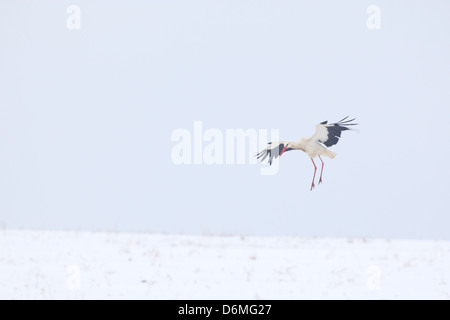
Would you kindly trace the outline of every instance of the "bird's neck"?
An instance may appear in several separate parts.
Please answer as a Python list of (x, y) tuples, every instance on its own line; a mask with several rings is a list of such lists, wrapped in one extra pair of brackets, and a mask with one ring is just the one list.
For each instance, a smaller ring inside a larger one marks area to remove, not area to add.
[(295, 149), (304, 151), (305, 149), (305, 139), (301, 138), (303, 139), (297, 140), (299, 141), (291, 142), (290, 145)]

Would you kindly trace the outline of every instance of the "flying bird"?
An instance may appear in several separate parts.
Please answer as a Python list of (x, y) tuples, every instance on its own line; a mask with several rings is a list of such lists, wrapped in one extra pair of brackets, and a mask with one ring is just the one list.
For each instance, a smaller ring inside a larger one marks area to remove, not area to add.
[(332, 159), (337, 155), (332, 151), (326, 148), (337, 144), (341, 136), (342, 131), (351, 130), (357, 123), (352, 122), (356, 119), (347, 120), (348, 116), (337, 122), (328, 124), (327, 120), (316, 125), (316, 131), (314, 135), (308, 138), (302, 138), (297, 141), (283, 141), (269, 142), (268, 147), (259, 152), (256, 156), (261, 162), (268, 158), (269, 165), (271, 165), (273, 160), (288, 151), (295, 150), (302, 150), (310, 157), (314, 167), (314, 173), (310, 191), (315, 187), (314, 181), (317, 169), (314, 158), (319, 157), (322, 164), (320, 178), (318, 184), (322, 183), (322, 176), (324, 165), (321, 155), (325, 156)]

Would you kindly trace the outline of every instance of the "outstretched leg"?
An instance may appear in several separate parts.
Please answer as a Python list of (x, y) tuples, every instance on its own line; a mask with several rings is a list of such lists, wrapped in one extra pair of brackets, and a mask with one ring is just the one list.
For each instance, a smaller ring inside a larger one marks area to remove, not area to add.
[(322, 176), (324, 165), (324, 163), (320, 156), (321, 155), (318, 155), (320, 160), (321, 160), (322, 164), (321, 170), (320, 177), (318, 184), (322, 183)]
[(314, 182), (315, 178), (315, 173), (316, 175), (317, 168), (314, 162), (313, 158), (311, 158), (313, 164), (315, 169), (312, 182), (311, 189), (310, 188), (311, 192), (315, 186)]

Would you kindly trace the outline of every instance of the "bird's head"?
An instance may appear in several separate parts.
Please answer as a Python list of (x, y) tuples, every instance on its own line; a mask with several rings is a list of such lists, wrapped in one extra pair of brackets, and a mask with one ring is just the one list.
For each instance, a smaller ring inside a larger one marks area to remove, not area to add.
[(281, 149), (280, 153), (280, 157), (284, 152), (288, 151), (293, 150), (292, 145), (291, 147), (289, 143), (285, 143), (282, 148), (279, 149)]

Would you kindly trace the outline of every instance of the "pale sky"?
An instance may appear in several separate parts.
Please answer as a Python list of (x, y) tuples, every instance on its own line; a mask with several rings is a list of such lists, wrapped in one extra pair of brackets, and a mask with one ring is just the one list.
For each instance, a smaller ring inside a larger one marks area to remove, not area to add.
[[(167, 233), (324, 236), (438, 239), (450, 239), (450, 215), (446, 201), (450, 191), (450, 176), (447, 120), (450, 114), (450, 3), (445, 1), (248, 1), (19, 1), (8, 0), (0, 2), (0, 225), (7, 228), (88, 230)], [(177, 165), (172, 162), (172, 133), (179, 128), (194, 132), (194, 121), (202, 121), (203, 128), (225, 133), (227, 129), (278, 129), (281, 140), (295, 140), (313, 135), (316, 124), (325, 120), (336, 121), (348, 115), (358, 118), (360, 132), (344, 132), (341, 141), (330, 149), (338, 154), (334, 160), (325, 159), (324, 182), (313, 191), (309, 191), (313, 170), (310, 159), (302, 151), (292, 151), (282, 156), (277, 175), (260, 175), (260, 165)], [(380, 7), (380, 30), (369, 30), (366, 24), (370, 4)], [(69, 30), (67, 9), (71, 4), (81, 8), (80, 29)]]

